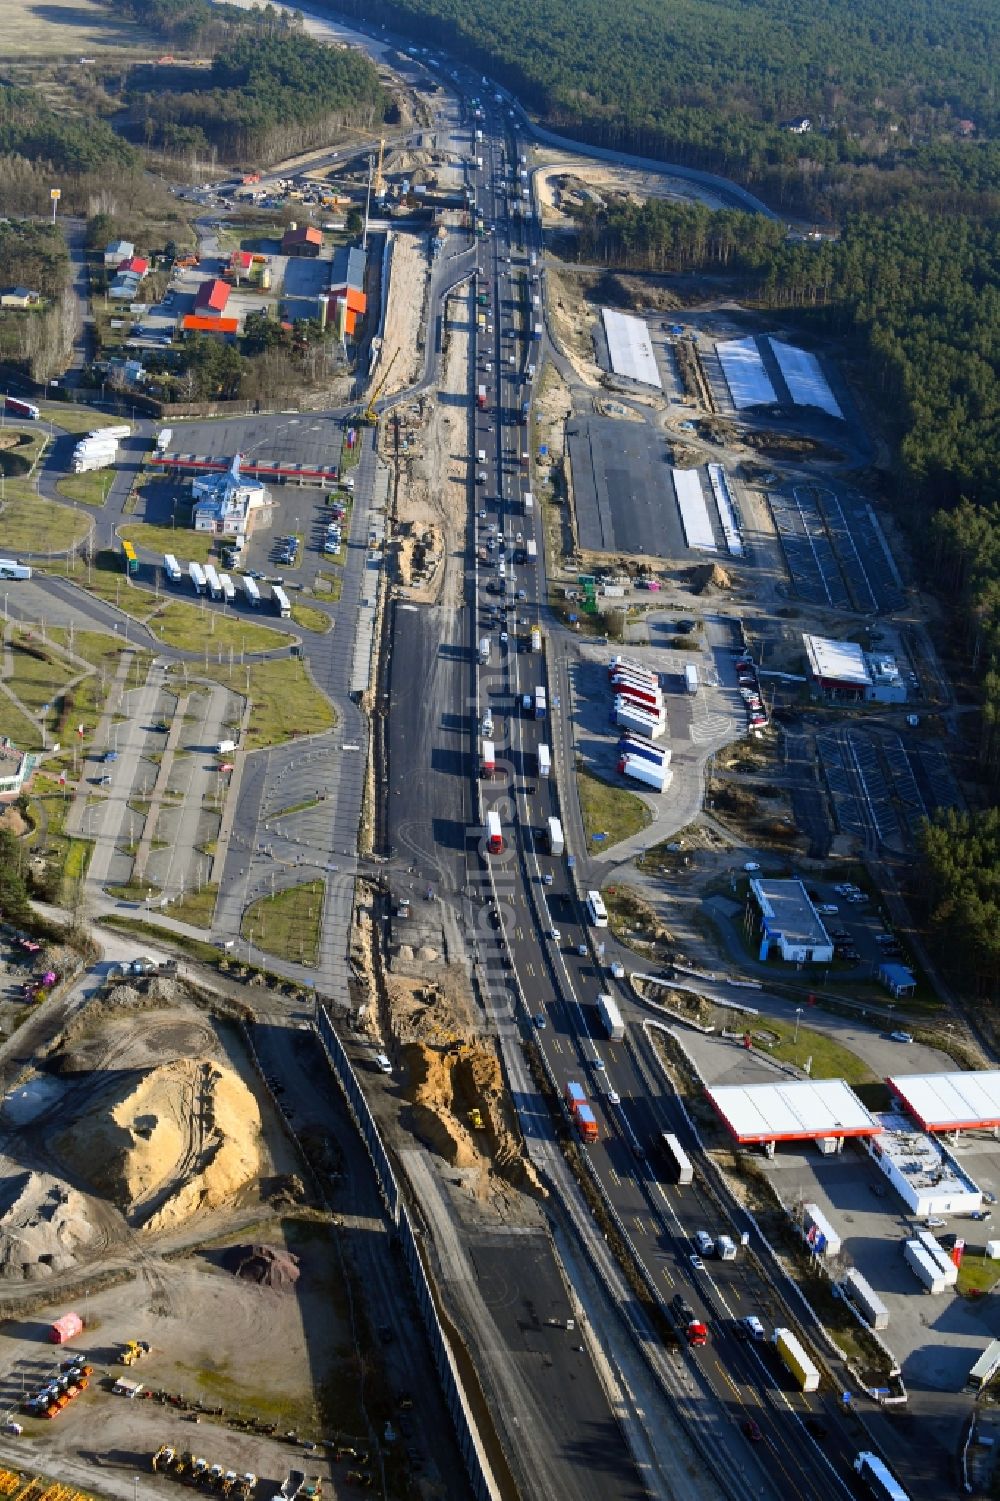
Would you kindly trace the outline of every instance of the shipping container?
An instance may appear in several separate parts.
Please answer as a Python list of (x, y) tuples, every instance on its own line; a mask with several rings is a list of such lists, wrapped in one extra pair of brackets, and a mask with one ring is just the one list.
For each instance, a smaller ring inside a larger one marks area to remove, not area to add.
[(504, 845), (499, 814), (492, 810), (487, 813), (486, 824), (488, 849), (490, 854), (498, 854), (502, 852)]
[(905, 1241), (903, 1249), (904, 1258), (913, 1273), (931, 1295), (939, 1295), (945, 1291), (946, 1285), (944, 1274), (935, 1259), (928, 1254), (917, 1238)]
[(538, 762), (538, 774), (540, 778), (548, 778), (551, 771), (551, 753), (550, 748), (547, 744), (543, 743), (538, 746), (537, 756)]
[(845, 1274), (841, 1282), (841, 1290), (845, 1298), (856, 1307), (870, 1327), (876, 1330), (884, 1330), (889, 1324), (889, 1314), (887, 1309), (865, 1278), (854, 1268), (850, 1268)]
[(170, 583), (175, 584), (181, 582), (181, 570), (174, 555), (168, 553), (164, 555), (163, 562), (163, 567), (166, 578)]
[(811, 1361), (796, 1336), (789, 1329), (775, 1328), (773, 1339), (777, 1352), (785, 1365), (795, 1379), (800, 1390), (804, 1392), (812, 1392), (817, 1390), (819, 1385), (819, 1371)]
[(561, 856), (564, 851), (564, 837), (560, 820), (555, 817), (549, 817), (547, 824), (546, 836), (549, 852), (554, 856)]
[(617, 1041), (623, 1039), (625, 1030), (624, 1022), (619, 1009), (613, 997), (601, 992), (597, 997), (597, 1007), (606, 1034), (610, 1040)]
[(804, 1203), (803, 1208), (802, 1232), (810, 1248), (815, 1254), (834, 1256), (840, 1253), (842, 1241), (819, 1206), (813, 1203)]

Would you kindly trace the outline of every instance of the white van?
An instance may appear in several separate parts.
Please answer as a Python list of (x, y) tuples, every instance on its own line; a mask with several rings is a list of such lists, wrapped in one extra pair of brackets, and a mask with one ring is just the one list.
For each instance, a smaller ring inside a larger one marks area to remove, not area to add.
[(392, 1074), (392, 1065), (390, 1060), (384, 1052), (380, 1052), (374, 1055), (374, 1063), (378, 1070), (385, 1074)]
[(225, 754), (234, 752), (236, 748), (236, 742), (232, 739), (223, 739), (218, 742), (217, 747), (217, 754)]

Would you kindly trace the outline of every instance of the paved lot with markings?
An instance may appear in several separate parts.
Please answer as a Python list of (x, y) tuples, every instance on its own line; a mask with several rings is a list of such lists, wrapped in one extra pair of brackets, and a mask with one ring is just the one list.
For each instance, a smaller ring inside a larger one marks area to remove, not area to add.
[(619, 551), (656, 557), (696, 556), (686, 546), (670, 476), (667, 446), (661, 436), (643, 424), (596, 416), (575, 417), (569, 430), (569, 444), (580, 546), (587, 551)]

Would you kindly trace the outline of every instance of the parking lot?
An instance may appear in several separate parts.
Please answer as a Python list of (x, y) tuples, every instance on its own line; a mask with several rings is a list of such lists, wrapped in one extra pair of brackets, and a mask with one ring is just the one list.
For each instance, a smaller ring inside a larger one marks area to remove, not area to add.
[(705, 557), (687, 549), (671, 481), (668, 448), (662, 436), (647, 425), (594, 415), (575, 415), (567, 432), (580, 545), (585, 551), (626, 553), (650, 557)]
[(889, 547), (869, 505), (859, 496), (837, 493), (824, 486), (798, 485), (786, 492), (774, 489), (767, 495), (796, 592), (809, 603), (871, 613), (888, 613), (901, 607), (906, 597)]
[(961, 807), (963, 802), (945, 753), (934, 745), (907, 744), (896, 734), (873, 735), (861, 730), (843, 728), (816, 736), (817, 752), (839, 831), (854, 836), (871, 851), (882, 845), (901, 852), (916, 838), (922, 819), (931, 815), (936, 807)]

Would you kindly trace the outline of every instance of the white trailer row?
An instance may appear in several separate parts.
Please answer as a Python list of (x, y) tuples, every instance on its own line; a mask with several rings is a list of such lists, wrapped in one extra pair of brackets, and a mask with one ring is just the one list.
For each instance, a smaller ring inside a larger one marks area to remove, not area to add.
[(850, 1268), (841, 1280), (841, 1290), (846, 1298), (858, 1311), (871, 1328), (875, 1330), (884, 1330), (889, 1324), (889, 1311), (867, 1281), (855, 1268)]
[(903, 1253), (907, 1264), (928, 1293), (934, 1295), (943, 1294), (947, 1285), (943, 1271), (935, 1259), (927, 1251), (918, 1239), (912, 1239), (904, 1242)]

